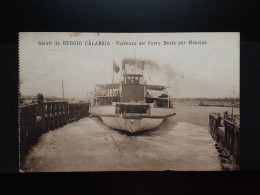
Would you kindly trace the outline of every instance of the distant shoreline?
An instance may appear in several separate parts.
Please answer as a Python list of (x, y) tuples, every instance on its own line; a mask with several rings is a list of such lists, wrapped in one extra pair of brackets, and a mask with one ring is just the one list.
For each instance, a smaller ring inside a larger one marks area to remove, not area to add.
[(233, 103), (229, 101), (209, 101), (205, 102), (191, 101), (183, 101), (181, 102), (175, 102), (175, 105), (179, 105), (196, 106), (213, 107), (229, 107), (240, 108), (240, 102), (238, 101)]
[[(231, 106), (227, 105), (202, 105), (188, 104), (176, 104), (174, 105), (187, 106), (194, 106), (209, 107), (231, 107), (229, 108), (233, 107), (230, 105)], [(240, 106), (233, 106), (235, 108), (240, 108)]]
[[(232, 107), (231, 105), (192, 105), (195, 106), (205, 106), (210, 107), (208, 106), (215, 107)], [(237, 108), (241, 107), (239, 106), (232, 106), (236, 108)]]

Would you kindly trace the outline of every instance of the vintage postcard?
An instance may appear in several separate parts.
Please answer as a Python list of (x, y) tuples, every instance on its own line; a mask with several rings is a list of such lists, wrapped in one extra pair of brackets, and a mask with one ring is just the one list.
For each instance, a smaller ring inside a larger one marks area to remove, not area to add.
[(90, 171), (208, 171), (239, 170), (240, 148), (240, 55), (240, 33), (98, 33), (20, 32), (19, 37), (19, 129), (20, 151), (20, 172), (67, 172)]

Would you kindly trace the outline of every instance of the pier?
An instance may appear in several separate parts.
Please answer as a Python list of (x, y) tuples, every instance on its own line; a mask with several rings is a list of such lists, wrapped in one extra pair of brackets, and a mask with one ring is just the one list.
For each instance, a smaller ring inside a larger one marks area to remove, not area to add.
[(212, 136), (213, 139), (217, 142), (215, 145), (216, 148), (219, 153), (219, 157), (221, 158), (222, 168), (224, 170), (239, 170), (240, 150), (240, 116), (238, 115), (230, 115), (229, 116), (227, 112), (225, 113), (224, 114), (222, 118), (219, 113), (210, 113), (209, 116), (209, 131)]
[(178, 123), (174, 123), (174, 118), (168, 118), (163, 125), (154, 130), (144, 132), (135, 136), (131, 136), (121, 131), (115, 130), (106, 126), (98, 117), (85, 117), (76, 122), (70, 123), (54, 131), (50, 131), (42, 135), (31, 149), (26, 156), (24, 165), (21, 171), (28, 172), (52, 172), (109, 171), (163, 171), (167, 170), (184, 171), (220, 171), (221, 169), (219, 157), (214, 145), (215, 143), (208, 132), (206, 127), (197, 126), (192, 124), (182, 122)]
[(43, 97), (36, 103), (25, 105), (19, 106), (19, 125), (20, 147), (20, 163), (24, 163), (25, 156), (31, 148), (32, 146), (36, 144), (39, 137), (46, 132), (54, 130), (67, 124), (71, 122), (76, 121), (87, 116), (88, 116), (89, 107), (89, 103), (79, 103), (57, 102), (43, 102)]
[(234, 116), (226, 115), (222, 117), (218, 114), (212, 113), (209, 117), (209, 125), (210, 133), (208, 133), (208, 121), (207, 116), (209, 112), (203, 108), (198, 106), (195, 115), (191, 111), (194, 107), (179, 106), (178, 111), (180, 118), (170, 118), (163, 123), (160, 127), (134, 136), (130, 136), (123, 132), (112, 129), (108, 127), (97, 117), (88, 117), (89, 103), (70, 103), (67, 101), (54, 101), (50, 102), (44, 101), (38, 99), (37, 102), (26, 105), (19, 106), (20, 142), (20, 170), (27, 172), (50, 172), (79, 171), (102, 171), (171, 170), (199, 170), (204, 171), (237, 170), (239, 166), (239, 116)]

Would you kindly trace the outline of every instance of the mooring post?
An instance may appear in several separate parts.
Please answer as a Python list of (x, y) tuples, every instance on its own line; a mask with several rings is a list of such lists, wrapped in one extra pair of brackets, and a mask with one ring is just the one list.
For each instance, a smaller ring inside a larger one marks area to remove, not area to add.
[(46, 112), (46, 116), (45, 114), (47, 120), (46, 121), (46, 131), (47, 133), (50, 129), (50, 104), (48, 103), (46, 103), (46, 108), (47, 108)]
[(222, 118), (218, 112), (217, 125), (217, 127), (220, 127), (221, 126), (221, 122)]
[(236, 129), (235, 133), (234, 148), (235, 148), (234, 151), (233, 155), (234, 159), (234, 161), (237, 165), (239, 164), (240, 156), (240, 145), (239, 147), (240, 140), (240, 136), (239, 129)]
[(50, 119), (49, 117), (50, 123), (49, 121), (50, 125), (50, 130), (53, 130), (54, 128), (54, 110), (53, 103), (50, 103), (49, 107), (50, 109)]
[(233, 155), (234, 143), (234, 135), (235, 137), (234, 128), (233, 126), (231, 133), (231, 138), (230, 151), (230, 155)]
[(30, 132), (31, 138), (31, 142), (29, 148), (30, 149), (32, 145), (34, 145), (36, 142), (37, 136), (36, 121), (36, 114), (37, 110), (36, 109), (36, 105), (33, 106), (29, 108), (31, 108), (30, 110), (31, 126), (30, 130), (32, 131)]
[(69, 123), (68, 122), (68, 104), (69, 103), (65, 102), (65, 124)]

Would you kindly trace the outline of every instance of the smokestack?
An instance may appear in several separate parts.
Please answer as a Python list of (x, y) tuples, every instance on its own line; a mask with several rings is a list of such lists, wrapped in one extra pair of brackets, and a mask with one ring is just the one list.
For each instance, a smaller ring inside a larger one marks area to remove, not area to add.
[(125, 63), (123, 59), (122, 64), (122, 70), (125, 70)]

